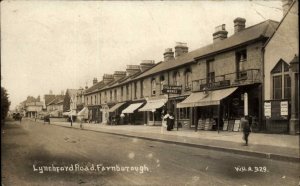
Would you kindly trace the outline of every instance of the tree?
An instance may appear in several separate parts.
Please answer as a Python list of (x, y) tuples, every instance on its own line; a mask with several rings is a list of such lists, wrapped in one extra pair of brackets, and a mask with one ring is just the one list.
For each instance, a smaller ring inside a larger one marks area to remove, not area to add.
[[(2, 121), (4, 120), (7, 115), (8, 111), (9, 111), (10, 103), (7, 92), (5, 88), (1, 87), (1, 121)], [(2, 123), (4, 122), (2, 122), (0, 122)]]

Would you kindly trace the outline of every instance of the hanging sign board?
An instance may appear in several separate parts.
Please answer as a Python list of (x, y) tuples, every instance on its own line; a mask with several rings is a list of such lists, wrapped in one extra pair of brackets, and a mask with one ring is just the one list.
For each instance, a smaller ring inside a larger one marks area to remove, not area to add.
[(172, 94), (181, 94), (182, 90), (182, 86), (167, 85), (163, 85), (163, 87), (162, 92), (165, 94), (169, 94), (167, 93)]

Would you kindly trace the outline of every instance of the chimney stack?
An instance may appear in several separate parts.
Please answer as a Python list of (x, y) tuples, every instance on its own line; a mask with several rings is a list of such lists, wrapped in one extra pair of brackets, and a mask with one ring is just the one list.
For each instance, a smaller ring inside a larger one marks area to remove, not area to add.
[(215, 28), (215, 32), (213, 34), (213, 42), (217, 42), (227, 38), (227, 35), (228, 33), (225, 28), (225, 24), (221, 24), (223, 25), (220, 25), (216, 27)]
[(140, 68), (142, 72), (143, 72), (149, 69), (155, 65), (155, 61), (153, 60), (142, 60), (142, 63), (140, 63)]
[(94, 78), (93, 81), (93, 85), (94, 85), (98, 82), (97, 78)]
[(174, 60), (174, 51), (173, 53), (172, 48), (169, 48), (165, 49), (165, 51), (163, 55), (164, 55), (164, 61)]
[(140, 66), (138, 65), (127, 65), (126, 72), (128, 77), (129, 76), (133, 75), (139, 72), (141, 72)]
[(114, 80), (114, 78), (112, 74), (104, 74), (103, 76), (103, 80), (104, 84), (106, 84)]
[(179, 56), (184, 55), (182, 54), (188, 53), (188, 49), (187, 44), (188, 43), (176, 42), (175, 51), (175, 57), (177, 58)]
[(244, 29), (245, 29), (245, 25), (246, 19), (238, 17), (239, 18), (234, 19), (234, 33), (236, 33)]
[(114, 79), (114, 80), (118, 80), (126, 76), (126, 71), (115, 71), (113, 75)]
[(293, 1), (294, 0), (282, 0), (282, 4), (283, 16), (285, 16), (285, 15), (288, 11)]

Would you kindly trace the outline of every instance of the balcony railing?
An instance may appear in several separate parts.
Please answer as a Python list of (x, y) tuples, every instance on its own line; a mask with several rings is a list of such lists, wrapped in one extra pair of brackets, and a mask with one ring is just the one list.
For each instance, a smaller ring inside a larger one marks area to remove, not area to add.
[(208, 90), (216, 89), (221, 88), (234, 86), (251, 84), (255, 83), (259, 83), (261, 82), (260, 71), (259, 69), (247, 69), (249, 70), (241, 71), (238, 73), (236, 72), (213, 77), (214, 78), (206, 78), (192, 81), (192, 90), (193, 92), (197, 91), (201, 91), (205, 88)]

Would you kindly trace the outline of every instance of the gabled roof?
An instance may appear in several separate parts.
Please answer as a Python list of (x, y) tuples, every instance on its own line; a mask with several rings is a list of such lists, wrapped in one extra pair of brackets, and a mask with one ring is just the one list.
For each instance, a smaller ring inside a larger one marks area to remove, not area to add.
[(62, 95), (56, 95), (55, 98), (56, 99), (54, 99), (49, 103), (46, 105), (51, 105), (61, 103), (64, 101), (64, 97), (66, 96)]
[(47, 105), (52, 101), (54, 100), (56, 96), (54, 95), (44, 95), (45, 103), (45, 105)]
[(213, 43), (209, 45), (203, 47), (182, 55), (175, 59), (165, 62), (163, 62), (147, 71), (136, 77), (136, 79), (156, 74), (160, 72), (172, 69), (195, 61), (195, 58), (200, 58), (209, 56), (221, 52), (229, 50), (235, 47), (238, 47), (255, 40), (261, 39), (265, 39), (271, 36), (274, 32), (279, 22), (271, 20), (268, 20), (249, 27), (221, 41)]
[(297, 0), (294, 0), (290, 6), (288, 10), (284, 15), (280, 22), (279, 23), (276, 27), (275, 30), (268, 39), (264, 45), (263, 48), (265, 48), (276, 33), (280, 26), (286, 18), (289, 13), (291, 10), (294, 5), (295, 7), (295, 2), (296, 4)]
[(80, 90), (78, 89), (67, 89), (67, 92), (70, 97), (76, 96), (77, 94)]

